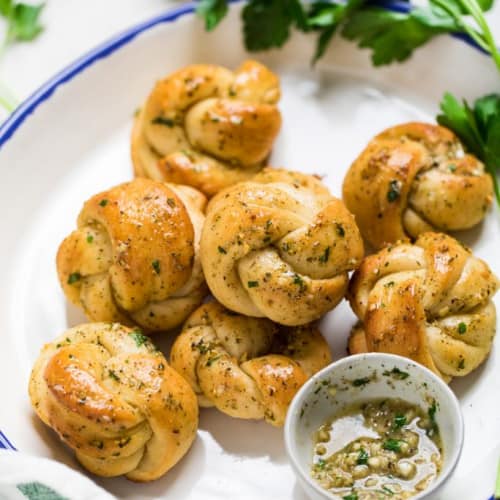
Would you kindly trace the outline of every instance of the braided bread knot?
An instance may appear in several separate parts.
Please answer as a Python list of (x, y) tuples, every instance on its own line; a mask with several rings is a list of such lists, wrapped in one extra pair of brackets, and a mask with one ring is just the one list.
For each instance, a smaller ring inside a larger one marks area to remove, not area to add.
[(335, 307), (345, 294), (348, 282), (348, 271), (356, 268), (363, 256), (362, 241), (353, 217), (340, 200), (334, 198), (320, 181), (311, 176), (274, 169), (265, 169), (250, 182), (242, 183), (225, 190), (212, 199), (209, 206), (200, 244), (202, 265), (209, 288), (218, 301), (231, 310), (253, 317), (267, 317), (279, 323), (292, 326), (311, 322)]
[(361, 322), (353, 331), (349, 343), (349, 349), (352, 354), (371, 351), (386, 352), (407, 356), (424, 365), (448, 380), (452, 377), (466, 375), (484, 361), (491, 349), (496, 327), (496, 309), (491, 299), (499, 286), (499, 281), (485, 262), (475, 257), (456, 240), (447, 235), (435, 233), (425, 233), (420, 236), (414, 244), (398, 243), (366, 258), (354, 275), (350, 285), (349, 296), (351, 306)]
[(94, 321), (115, 321), (130, 325), (137, 324), (148, 330), (167, 330), (179, 325), (202, 301), (207, 292), (198, 255), (199, 240), (204, 217), (202, 211), (206, 201), (202, 194), (187, 186), (169, 185), (145, 179), (135, 179), (92, 197), (85, 204), (78, 218), (78, 229), (70, 234), (61, 244), (57, 256), (57, 265), (60, 282), (66, 295), (71, 302), (82, 307), (89, 318)]
[(345, 178), (343, 186), (343, 198), (348, 208), (355, 216), (362, 234), (370, 244), (377, 248), (389, 243), (408, 238), (414, 238), (426, 231), (449, 231), (466, 229), (480, 223), (491, 204), (493, 195), (492, 179), (485, 171), (484, 166), (476, 157), (464, 153), (463, 145), (450, 130), (440, 126), (422, 123), (408, 123), (387, 129), (373, 139), (352, 165)]
[(72, 448), (81, 464), (93, 473), (103, 476), (115, 476), (123, 474), (134, 481), (148, 481), (158, 478), (177, 463), (187, 451), (195, 438), (198, 421), (198, 408), (196, 398), (188, 383), (168, 365), (164, 357), (147, 338), (138, 331), (117, 324), (95, 323), (74, 327), (44, 347), (32, 370), (29, 387), (32, 405), (43, 422), (54, 429), (65, 443)]
[(219, 66), (209, 65), (190, 65), (172, 74), (157, 83), (136, 120), (132, 135), (132, 157), (136, 175), (194, 186), (209, 196), (223, 188), (240, 181), (247, 180), (259, 170), (268, 156), (281, 125), (281, 116), (276, 104), (281, 96), (278, 77), (263, 65), (249, 59), (235, 72)]
[(193, 313), (184, 326), (171, 351), (171, 363), (173, 368), (183, 375), (198, 396), (199, 405), (206, 407), (215, 406), (221, 411), (233, 417), (247, 419), (263, 419), (275, 426), (283, 425), (288, 407), (295, 394), (305, 381), (331, 361), (328, 345), (315, 326), (309, 325), (294, 328), (279, 326), (266, 319), (252, 318), (236, 314), (215, 302), (203, 305)]

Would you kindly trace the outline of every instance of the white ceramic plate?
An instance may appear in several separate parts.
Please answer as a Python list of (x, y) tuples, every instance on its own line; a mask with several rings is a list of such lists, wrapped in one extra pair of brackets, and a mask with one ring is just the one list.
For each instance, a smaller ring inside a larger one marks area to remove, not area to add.
[[(91, 194), (132, 178), (128, 142), (133, 113), (149, 92), (155, 80), (177, 68), (193, 62), (219, 63), (234, 69), (247, 55), (240, 42), (239, 6), (233, 6), (230, 15), (212, 35), (204, 32), (202, 22), (193, 16), (191, 4), (127, 31), (85, 56), (51, 80), (17, 110), (0, 129), (0, 281), (0, 378), (1, 382), (0, 429), (19, 450), (52, 457), (78, 468), (70, 451), (61, 444), (54, 433), (41, 424), (31, 410), (27, 394), (28, 374), (42, 344), (76, 323), (84, 321), (82, 314), (67, 305), (56, 278), (55, 253), (62, 238), (73, 229), (81, 205)], [(441, 37), (418, 51), (409, 63), (374, 70), (366, 52), (338, 39), (313, 71), (309, 65), (315, 38), (297, 34), (284, 50), (257, 55), (282, 76), (284, 125), (272, 156), (272, 164), (322, 175), (334, 194), (339, 196), (341, 183), (348, 166), (369, 139), (386, 126), (413, 119), (432, 119), (444, 90), (470, 99), (498, 89), (498, 77), (490, 60), (475, 49), (451, 37)], [(163, 478), (150, 484), (134, 484), (122, 478), (97, 481), (120, 498), (233, 499), (304, 499), (286, 459), (281, 431), (264, 423), (234, 420), (214, 410), (202, 411), (197, 442), (183, 461)], [(461, 401), (465, 419), (465, 444), (461, 461), (441, 499), (485, 500), (492, 492), (497, 459), (500, 454), (500, 350), (496, 345), (488, 361), (472, 375), (451, 385)], [(492, 212), (480, 227), (459, 236), (500, 275), (500, 226), (497, 212)], [(322, 329), (331, 344), (335, 359), (345, 355), (346, 339), (354, 318), (345, 302), (323, 321)]]

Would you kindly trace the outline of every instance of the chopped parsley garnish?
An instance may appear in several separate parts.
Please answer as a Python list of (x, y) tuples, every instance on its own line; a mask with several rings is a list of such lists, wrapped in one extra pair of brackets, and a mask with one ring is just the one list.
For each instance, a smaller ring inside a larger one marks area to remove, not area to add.
[(384, 284), (385, 289), (386, 288), (389, 288), (394, 286), (395, 282), (394, 281), (390, 281)]
[(152, 267), (154, 270), (156, 274), (160, 274), (160, 264), (159, 260), (154, 260), (152, 263)]
[(91, 446), (93, 446), (99, 449), (103, 449), (104, 445), (103, 441), (99, 440), (93, 440), (90, 442)]
[(457, 329), (459, 334), (465, 334), (467, 330), (467, 326), (464, 322), (460, 322)]
[(435, 401), (433, 401), (432, 405), (428, 408), (428, 412), (427, 412), (430, 419), (434, 422), (435, 420), (435, 415), (437, 410), (437, 406)]
[(254, 288), (259, 286), (259, 282), (257, 281), (249, 281), (247, 282), (248, 288)]
[(342, 497), (343, 499), (344, 500), (358, 500), (358, 495), (354, 492), (351, 493), (347, 495)]
[(343, 237), (345, 236), (345, 231), (343, 227), (340, 223), (336, 223), (336, 231), (338, 235), (338, 236)]
[(458, 369), (460, 370), (464, 369), (465, 365), (465, 361), (464, 358), (461, 358), (458, 364)]
[(202, 338), (199, 342), (193, 345), (192, 346), (198, 350), (201, 354), (205, 354), (211, 348), (205, 344)]
[(305, 289), (306, 287), (306, 285), (303, 279), (300, 275), (296, 274), (294, 274), (294, 276), (293, 283), (299, 287), (301, 291)]
[(397, 180), (391, 180), (389, 184), (389, 189), (387, 193), (387, 200), (392, 203), (396, 201), (400, 196), (401, 186), (400, 182)]
[(362, 377), (364, 378), (359, 378), (352, 381), (352, 385), (355, 387), (358, 387), (363, 386), (369, 383), (370, 383), (371, 379), (368, 377)]
[(88, 234), (86, 240), (88, 244), (89, 242), (89, 244), (93, 242), (94, 238), (93, 235)]
[(452, 164), (449, 164), (448, 167), (449, 171), (453, 173), (455, 172), (457, 168), (456, 165)]
[(154, 124), (163, 125), (169, 127), (169, 128), (173, 128), (176, 124), (175, 120), (168, 118), (160, 116), (156, 117), (152, 120), (153, 125)]
[(320, 458), (315, 464), (318, 469), (323, 470), (324, 470), (327, 464), (327, 462), (323, 459)]
[(108, 203), (108, 200), (106, 199), (102, 199), (99, 203), (99, 204), (101, 207), (105, 207)]
[(224, 247), (220, 246), (218, 246), (218, 252), (222, 254), (227, 254), (227, 252)]
[(175, 200), (174, 199), (169, 197), (168, 199), (167, 197), (167, 203), (171, 208), (172, 206), (172, 208), (176, 206)]
[(389, 495), (389, 496), (393, 496), (394, 494), (394, 492), (386, 486), (385, 485), (383, 486), (382, 487), (383, 492)]
[(401, 446), (402, 441), (395, 439), (390, 438), (392, 439), (387, 439), (383, 444), (383, 448), (386, 450), (397, 452), (401, 451), (400, 445)]
[(70, 274), (68, 278), (67, 283), (71, 285), (81, 280), (81, 274), (78, 272), (74, 272)]
[(396, 379), (403, 380), (409, 377), (409, 373), (403, 371), (396, 367), (395, 367), (390, 371), (387, 370), (383, 372), (384, 377), (385, 376), (391, 376)]
[(393, 426), (396, 430), (397, 429), (401, 428), (408, 423), (407, 422), (406, 416), (400, 414), (396, 414), (396, 415), (394, 418)]
[(367, 464), (369, 456), (369, 455), (362, 447), (361, 450), (359, 452), (356, 462), (357, 465), (363, 465)]
[(112, 370), (108, 370), (108, 375), (109, 373), (110, 378), (114, 379), (116, 381), (120, 381), (120, 379), (116, 373)]
[(216, 361), (221, 358), (221, 355), (217, 355), (212, 357), (207, 360), (206, 366), (210, 366)]
[(128, 334), (131, 336), (135, 342), (137, 347), (141, 347), (143, 345), (148, 342), (149, 338), (140, 331), (142, 330), (137, 329)]
[(330, 246), (327, 246), (325, 249), (323, 254), (319, 257), (319, 261), (323, 263), (324, 263), (328, 262), (330, 254)]

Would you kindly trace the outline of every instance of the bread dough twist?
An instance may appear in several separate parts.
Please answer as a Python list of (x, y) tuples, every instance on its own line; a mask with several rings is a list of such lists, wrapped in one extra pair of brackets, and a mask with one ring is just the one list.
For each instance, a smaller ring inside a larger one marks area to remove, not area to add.
[(415, 244), (399, 243), (366, 258), (354, 275), (350, 285), (349, 298), (352, 307), (361, 322), (353, 331), (349, 343), (349, 349), (352, 354), (373, 351), (403, 355), (421, 363), (448, 380), (454, 376), (462, 376), (468, 374), (484, 361), (491, 349), (496, 327), (496, 309), (491, 299), (498, 288), (499, 282), (486, 263), (475, 257), (456, 240), (442, 233), (425, 233), (418, 238)]
[(74, 327), (44, 346), (30, 376), (29, 393), (33, 407), (43, 422), (54, 429), (63, 441), (73, 449), (79, 462), (92, 473), (103, 476), (125, 475), (135, 481), (149, 481), (158, 478), (177, 463), (189, 449), (195, 437), (198, 423), (198, 407), (195, 395), (187, 382), (168, 365), (164, 357), (141, 332), (117, 324), (95, 323)]
[(476, 157), (464, 153), (463, 146), (455, 135), (447, 128), (425, 123), (408, 123), (390, 128), (375, 137), (350, 167), (343, 184), (343, 198), (348, 208), (353, 214), (364, 238), (376, 248), (407, 238), (414, 238), (426, 231), (450, 231), (467, 229), (477, 224), (482, 220), (491, 204), (493, 195), (492, 179), (485, 171), (484, 166)]
[(305, 381), (331, 361), (328, 345), (315, 326), (309, 325), (291, 328), (279, 326), (266, 319), (251, 318), (236, 314), (214, 302), (203, 305), (193, 313), (184, 326), (171, 351), (171, 366), (185, 377), (198, 396), (199, 404), (206, 407), (215, 406), (221, 411), (233, 417), (247, 419), (263, 419), (275, 426), (283, 425), (288, 407), (295, 394)]
[(230, 309), (249, 316), (266, 317), (284, 325), (299, 325), (311, 322), (335, 307), (345, 294), (348, 282), (348, 271), (356, 268), (363, 256), (363, 246), (359, 232), (352, 216), (341, 201), (333, 197), (319, 180), (311, 176), (274, 169), (265, 169), (250, 182), (240, 183), (221, 192), (210, 202), (200, 244), (202, 265), (209, 288), (218, 301)]
[(132, 135), (132, 158), (136, 175), (190, 185), (211, 196), (223, 188), (240, 181), (248, 180), (261, 169), (270, 152), (281, 125), (281, 115), (276, 105), (280, 97), (280, 89), (278, 77), (263, 65), (255, 61), (248, 60), (235, 72), (216, 65), (192, 65), (175, 72), (157, 83), (136, 119)]
[(167, 330), (179, 325), (201, 303), (207, 292), (198, 255), (199, 239), (204, 218), (202, 211), (206, 201), (202, 194), (187, 186), (169, 185), (145, 179), (136, 179), (94, 196), (86, 202), (78, 218), (78, 229), (70, 234), (61, 244), (57, 256), (57, 266), (60, 282), (67, 297), (73, 303), (82, 307), (89, 318), (94, 321), (116, 321), (127, 325), (137, 324), (150, 331)]

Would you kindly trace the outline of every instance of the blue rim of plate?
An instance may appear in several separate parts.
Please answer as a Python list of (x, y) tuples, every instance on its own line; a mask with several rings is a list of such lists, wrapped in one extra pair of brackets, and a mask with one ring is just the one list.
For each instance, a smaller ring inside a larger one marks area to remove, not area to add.
[[(52, 77), (14, 110), (12, 114), (0, 126), (0, 149), (12, 136), (21, 125), (36, 109), (40, 104), (49, 99), (59, 86), (69, 81), (94, 63), (105, 58), (134, 39), (138, 35), (160, 24), (173, 22), (186, 15), (194, 13), (196, 8), (196, 2), (190, 2), (185, 5), (169, 10), (142, 23), (136, 25), (106, 41), (79, 58)], [(411, 9), (409, 3), (403, 0), (381, 0), (373, 3), (394, 12), (406, 13)], [(474, 47), (480, 52), (485, 53), (469, 36), (461, 34), (450, 35)], [(0, 449), (17, 450), (0, 429)], [(242, 0), (230, 0), (231, 3), (237, 3)], [(493, 495), (489, 500), (495, 500)]]

